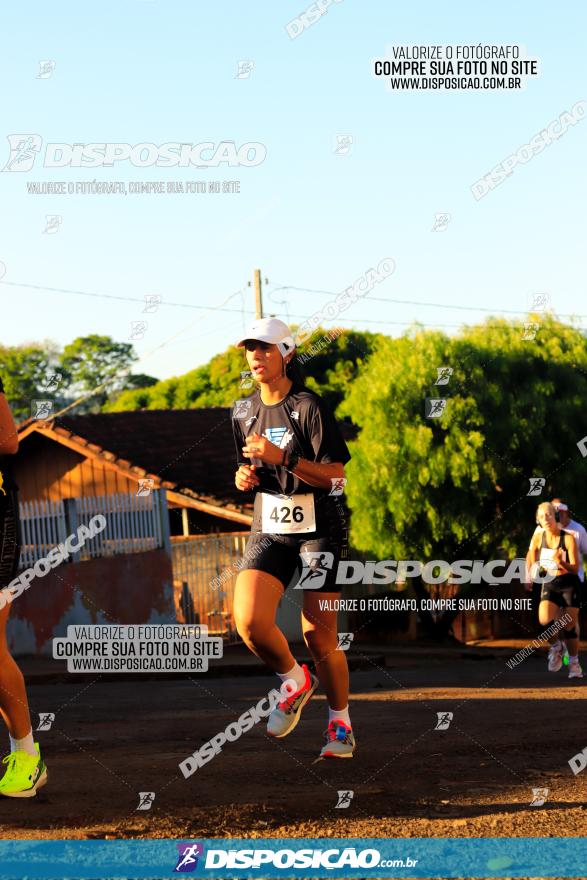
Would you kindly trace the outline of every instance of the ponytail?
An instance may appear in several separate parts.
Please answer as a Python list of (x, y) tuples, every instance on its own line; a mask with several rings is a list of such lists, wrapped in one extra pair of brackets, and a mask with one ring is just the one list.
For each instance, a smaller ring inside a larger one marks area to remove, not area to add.
[(285, 375), (293, 382), (305, 387), (305, 379), (299, 358), (296, 352), (287, 364), (285, 370)]

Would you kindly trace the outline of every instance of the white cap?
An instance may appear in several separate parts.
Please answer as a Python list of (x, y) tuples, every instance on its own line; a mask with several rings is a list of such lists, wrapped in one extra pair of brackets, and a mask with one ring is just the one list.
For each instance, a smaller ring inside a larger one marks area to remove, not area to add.
[(287, 324), (280, 320), (275, 318), (263, 318), (258, 319), (251, 323), (242, 337), (236, 344), (237, 347), (243, 347), (246, 341), (250, 339), (256, 340), (268, 343), (277, 344), (283, 357), (295, 348), (295, 343)]

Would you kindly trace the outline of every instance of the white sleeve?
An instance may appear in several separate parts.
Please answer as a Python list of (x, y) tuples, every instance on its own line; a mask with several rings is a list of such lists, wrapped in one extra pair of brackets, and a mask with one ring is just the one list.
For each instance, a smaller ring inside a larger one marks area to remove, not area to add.
[(579, 548), (581, 553), (587, 555), (587, 530), (580, 524), (579, 533)]

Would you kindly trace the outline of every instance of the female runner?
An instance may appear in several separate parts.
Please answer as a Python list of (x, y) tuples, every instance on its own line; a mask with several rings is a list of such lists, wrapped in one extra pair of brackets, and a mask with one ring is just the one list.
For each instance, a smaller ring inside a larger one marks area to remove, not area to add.
[[(554, 506), (549, 502), (544, 502), (537, 507), (537, 523), (543, 529), (533, 535), (527, 557), (527, 564), (530, 572), (534, 563), (538, 561), (543, 569), (556, 575), (552, 580), (544, 582), (542, 586), (539, 607), (539, 621), (542, 626), (547, 626), (566, 615), (572, 619), (566, 623), (562, 632), (569, 654), (569, 678), (582, 678), (583, 674), (578, 655), (579, 644), (577, 627), (580, 604), (580, 583), (578, 575), (579, 566), (576, 541), (573, 534), (562, 529), (556, 521)], [(557, 634), (550, 639), (551, 646), (548, 656), (548, 669), (552, 672), (558, 672), (563, 664), (564, 647)]]
[[(6, 626), (11, 604), (0, 591), (0, 712), (9, 730), (11, 751), (1, 762), (8, 767), (0, 780), (0, 795), (11, 797), (32, 797), (47, 781), (47, 771), (40, 754), (39, 744), (34, 741), (23, 675), (9, 652), (6, 635)], [(16, 453), (18, 448), (17, 430), (4, 393), (3, 384), (0, 380), (0, 590), (6, 587), (17, 573), (21, 542), (18, 500), (18, 488), (13, 477), (11, 464), (7, 457)]]
[[(342, 589), (336, 582), (338, 560), (348, 557), (348, 530), (343, 507), (337, 496), (344, 484), (344, 465), (351, 457), (334, 418), (321, 398), (304, 386), (296, 356), (294, 342), (287, 324), (273, 318), (256, 320), (236, 346), (245, 348), (247, 361), (260, 390), (234, 407), (233, 424), (238, 466), (234, 481), (240, 491), (255, 491), (253, 523), (242, 566), (235, 585), (234, 612), (237, 629), (247, 646), (279, 676), (284, 697), (268, 718), (267, 735), (285, 738), (297, 726), (302, 710), (320, 683), (328, 698), (328, 725), (320, 758), (352, 758), (355, 744), (348, 708), (349, 678), (345, 652), (337, 649), (337, 611), (332, 608)], [(275, 621), (277, 607), (286, 588), (298, 582), (304, 590), (301, 622), (304, 640), (313, 657), (318, 679), (294, 658), (287, 641)], [(306, 564), (302, 570), (300, 555)]]

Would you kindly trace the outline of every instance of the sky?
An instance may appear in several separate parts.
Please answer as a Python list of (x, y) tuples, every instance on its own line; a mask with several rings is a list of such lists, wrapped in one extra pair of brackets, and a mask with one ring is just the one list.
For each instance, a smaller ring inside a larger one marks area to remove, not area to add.
[[(171, 0), (109, 0), (98, 8), (70, 2), (11, 4), (3, 12), (2, 97), (0, 168), (10, 160), (9, 135), (38, 134), (43, 146), (29, 171), (0, 171), (0, 286), (3, 346), (50, 339), (62, 346), (79, 336), (98, 334), (133, 343), (140, 360), (133, 370), (164, 378), (185, 373), (234, 343), (254, 316), (253, 269), (262, 270), (264, 313), (301, 323), (386, 257), (394, 261), (395, 271), (325, 327), (336, 325), (399, 335), (415, 320), (451, 333), (492, 313), (523, 321), (533, 294), (547, 292), (556, 315), (578, 314), (577, 325), (587, 326), (587, 298), (584, 293), (586, 120), (580, 120), (478, 201), (470, 189), (475, 182), (587, 96), (584, 4), (425, 2), (402, 4), (371, 0), (333, 2), (319, 19), (292, 40), (285, 26), (309, 7), (302, 2), (175, 2)], [(478, 45), (519, 45), (526, 57), (539, 59), (540, 75), (529, 77), (521, 90), (392, 91), (373, 72), (373, 60), (390, 56), (392, 45)], [(192, 168), (137, 167), (126, 160), (108, 168), (42, 167), (46, 144), (258, 143), (265, 160), (253, 166)], [(98, 181), (188, 182), (239, 181), (240, 192), (36, 194), (28, 191), (31, 183)], [(155, 311), (143, 313), (145, 295), (162, 298)], [(39, 77), (40, 61), (51, 61), (50, 75)], [(47, 216), (61, 218), (49, 233)]]

